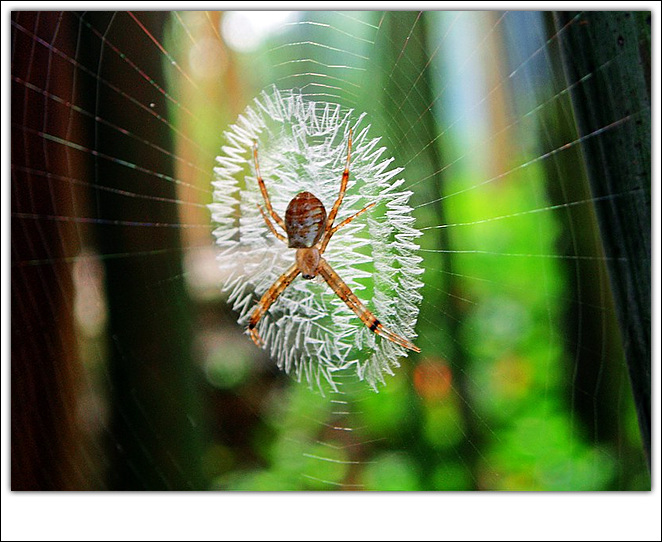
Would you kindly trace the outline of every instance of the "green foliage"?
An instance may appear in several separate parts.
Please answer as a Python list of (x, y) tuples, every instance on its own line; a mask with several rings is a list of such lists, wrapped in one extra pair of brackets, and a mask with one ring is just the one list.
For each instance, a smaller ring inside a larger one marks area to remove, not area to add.
[[(256, 54), (232, 54), (233, 68), (245, 76), (246, 86), (233, 100), (246, 105), (259, 90), (275, 82), (282, 88), (299, 87), (365, 113), (404, 171), (411, 190), (424, 261), (424, 298), (417, 330), (423, 354), (401, 366), (377, 394), (349, 378), (338, 393), (315, 394), (299, 383), (272, 375), (264, 386), (266, 358), (247, 363), (245, 352), (222, 348), (208, 371), (209, 382), (228, 393), (257, 419), (247, 422), (240, 436), (250, 447), (211, 443), (207, 462), (225, 466), (214, 470), (213, 488), (240, 490), (364, 489), (373, 490), (573, 490), (644, 489), (649, 487), (629, 391), (607, 284), (596, 279), (591, 292), (578, 283), (585, 266), (597, 276), (606, 264), (598, 242), (587, 248), (579, 242), (597, 239), (590, 205), (569, 193), (568, 185), (587, 188), (581, 149), (572, 133), (568, 85), (555, 60), (524, 70), (541, 59), (533, 52), (520, 52), (513, 36), (545, 23), (541, 14), (451, 13), (369, 13), (336, 14), (316, 12), (299, 16), (303, 22), (268, 40)], [(602, 322), (597, 339), (574, 334), (594, 317)], [(481, 35), (480, 46), (460, 48), (460, 32)], [(582, 371), (598, 370), (598, 384), (583, 388)], [(207, 143), (218, 140), (218, 127), (198, 135)], [(615, 422), (601, 410), (603, 401), (613, 407)], [(461, 106), (461, 96), (475, 92), (476, 100)], [(589, 366), (595, 352), (601, 352), (597, 368)], [(602, 371), (612, 376), (609, 384), (599, 381)], [(204, 102), (192, 105), (202, 114)], [(231, 422), (221, 414), (219, 425)], [(299, 43), (295, 56), (291, 44)]]

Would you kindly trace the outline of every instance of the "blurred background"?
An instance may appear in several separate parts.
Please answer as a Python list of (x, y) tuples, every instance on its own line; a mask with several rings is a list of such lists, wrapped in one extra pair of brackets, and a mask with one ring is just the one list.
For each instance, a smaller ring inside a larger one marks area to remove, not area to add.
[[(650, 490), (650, 12), (44, 12), (11, 13), (11, 484), (12, 490)], [(363, 112), (407, 181), (424, 259), (423, 298), (417, 330), (421, 354), (410, 356), (377, 393), (348, 374), (341, 393), (324, 395), (292, 380), (244, 335), (222, 293), (210, 218), (212, 168), (228, 127), (262, 90), (272, 85)]]

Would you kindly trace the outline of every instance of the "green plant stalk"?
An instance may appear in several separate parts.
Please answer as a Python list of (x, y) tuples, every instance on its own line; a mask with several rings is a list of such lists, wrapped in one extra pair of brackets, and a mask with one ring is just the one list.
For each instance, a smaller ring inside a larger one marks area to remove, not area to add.
[[(97, 216), (119, 222), (113, 225), (97, 224), (97, 235), (101, 254), (124, 256), (104, 259), (108, 305), (111, 358), (109, 364), (112, 408), (111, 437), (116, 451), (109, 472), (108, 487), (120, 490), (198, 490), (205, 487), (201, 468), (200, 405), (196, 396), (192, 350), (193, 330), (192, 317), (183, 279), (181, 237), (178, 228), (157, 225), (179, 223), (178, 207), (155, 198), (177, 199), (176, 184), (161, 178), (174, 177), (174, 165), (170, 154), (153, 152), (118, 132), (97, 124), (95, 144), (100, 156), (118, 157), (131, 164), (139, 164), (144, 170), (125, 167), (112, 160), (95, 159), (96, 184), (113, 189), (95, 191), (91, 196), (97, 207)], [(167, 125), (133, 108), (118, 96), (109, 85), (99, 84), (95, 102), (88, 109), (164, 149), (172, 149), (172, 133)], [(108, 54), (98, 57), (89, 52), (100, 66), (100, 79), (111, 81), (123, 78), (137, 102), (151, 105), (165, 116), (166, 100), (153, 86), (142, 83), (122, 58)], [(142, 68), (158, 82), (164, 81), (163, 60), (157, 48), (147, 49), (136, 41), (132, 32), (123, 30), (116, 21), (110, 39), (129, 58), (140, 58)], [(141, 12), (139, 18), (160, 43), (168, 12)], [(90, 17), (97, 28), (105, 27), (108, 13), (98, 12)], [(92, 35), (88, 49), (92, 52), (98, 41)], [(141, 197), (124, 197), (123, 192), (133, 192)], [(139, 223), (122, 227), (123, 221)], [(89, 95), (95, 96), (95, 89), (87, 89)]]

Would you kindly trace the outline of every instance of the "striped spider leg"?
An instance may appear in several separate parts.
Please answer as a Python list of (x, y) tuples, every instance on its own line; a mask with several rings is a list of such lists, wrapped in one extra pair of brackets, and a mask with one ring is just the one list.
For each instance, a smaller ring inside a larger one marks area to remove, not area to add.
[[(348, 185), (352, 140), (352, 133), (350, 129), (346, 163), (341, 181), (339, 195), (327, 216), (326, 210), (321, 201), (310, 192), (300, 192), (289, 203), (283, 220), (272, 207), (267, 190), (259, 170), (257, 141), (254, 142), (253, 153), (258, 184), (267, 209), (257, 205), (269, 230), (280, 240), (287, 243), (289, 248), (296, 248), (295, 263), (277, 279), (263, 295), (251, 315), (248, 325), (248, 332), (255, 345), (262, 346), (263, 342), (256, 329), (257, 324), (271, 306), (300, 273), (304, 279), (312, 279), (319, 274), (337, 295), (371, 331), (405, 348), (418, 352), (421, 350), (408, 340), (385, 328), (355, 295), (347, 285), (322, 256), (331, 238), (337, 231), (374, 206), (376, 203), (371, 203), (345, 220), (334, 226), (335, 219), (342, 203)], [(273, 222), (283, 230), (286, 235), (278, 231)]]

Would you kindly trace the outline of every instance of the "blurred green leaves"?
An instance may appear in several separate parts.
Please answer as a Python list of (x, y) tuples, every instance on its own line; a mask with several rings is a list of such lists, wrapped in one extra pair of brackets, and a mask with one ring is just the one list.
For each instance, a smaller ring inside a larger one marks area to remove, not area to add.
[[(421, 356), (403, 363), (377, 394), (348, 379), (339, 393), (317, 394), (267, 368), (271, 362), (255, 350), (220, 349), (205, 367), (207, 379), (221, 397), (213, 414), (219, 429), (211, 436), (205, 460), (215, 488), (238, 490), (527, 490), (572, 491), (649, 488), (650, 483), (640, 445), (621, 349), (613, 339), (618, 334), (607, 284), (595, 277), (588, 289), (580, 278), (603, 276), (605, 262), (592, 217), (594, 202), (581, 191), (588, 187), (568, 93), (554, 37), (548, 34), (550, 14), (535, 12), (346, 12), (301, 12), (294, 22), (267, 38), (255, 54), (227, 52), (232, 84), (220, 81), (219, 118), (229, 119), (265, 87), (300, 88), (306, 93), (364, 112), (404, 171), (412, 196), (425, 261), (424, 296), (418, 328)], [(240, 429), (240, 446), (222, 431), (238, 413), (249, 413)], [(221, 124), (195, 136), (211, 146), (225, 127)], [(596, 335), (583, 334), (586, 322), (600, 322)], [(190, 103), (204, 117), (208, 105), (201, 99)], [(615, 421), (602, 410), (603, 401), (613, 407)], [(595, 376), (593, 381), (584, 381), (584, 370)]]

